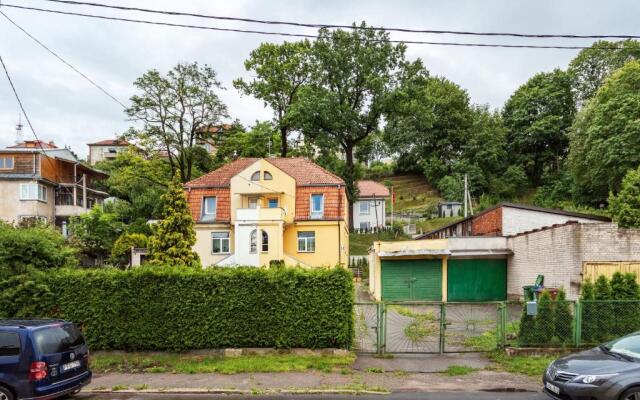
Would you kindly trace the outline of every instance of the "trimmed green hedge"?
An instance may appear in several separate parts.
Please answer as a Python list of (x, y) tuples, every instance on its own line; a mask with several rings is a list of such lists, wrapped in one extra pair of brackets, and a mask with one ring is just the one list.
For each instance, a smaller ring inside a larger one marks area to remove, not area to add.
[(354, 322), (353, 317), (354, 293), (351, 273), (343, 268), (305, 270), (288, 268), (215, 268), (200, 270), (152, 267), (126, 271), (112, 269), (92, 270), (63, 269), (17, 276), (5, 283), (0, 298), (0, 307), (5, 317), (51, 317), (67, 319), (81, 324), (91, 349), (151, 350), (177, 350), (234, 347), (265, 347), (350, 348), (354, 338)]

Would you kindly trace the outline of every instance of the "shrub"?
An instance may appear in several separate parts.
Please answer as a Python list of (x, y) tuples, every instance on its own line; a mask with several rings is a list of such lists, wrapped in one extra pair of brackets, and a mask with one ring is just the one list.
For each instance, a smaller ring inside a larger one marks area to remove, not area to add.
[[(91, 349), (116, 349), (133, 351), (156, 350), (177, 350), (234, 347), (302, 347), (315, 348), (334, 347), (347, 348), (352, 344), (354, 336), (353, 304), (354, 300), (352, 275), (344, 268), (306, 270), (291, 268), (211, 268), (207, 269), (141, 267), (130, 270), (108, 269), (76, 270), (65, 269), (18, 277), (28, 284), (0, 293), (0, 305), (13, 304), (7, 316), (63, 318), (81, 324)], [(38, 295), (37, 305), (33, 299), (33, 295)]]
[(551, 341), (555, 333), (555, 306), (548, 291), (544, 290), (540, 296), (538, 303), (538, 314), (536, 317), (536, 323), (537, 343), (542, 344), (549, 344)]
[(560, 288), (556, 299), (555, 310), (555, 335), (562, 344), (570, 344), (573, 340), (573, 317), (571, 311), (571, 303), (567, 301), (565, 288)]
[(131, 247), (140, 248), (146, 248), (148, 244), (148, 236), (140, 233), (124, 233), (118, 237), (111, 250), (111, 256), (110, 261), (115, 265), (125, 266), (129, 265), (131, 257)]

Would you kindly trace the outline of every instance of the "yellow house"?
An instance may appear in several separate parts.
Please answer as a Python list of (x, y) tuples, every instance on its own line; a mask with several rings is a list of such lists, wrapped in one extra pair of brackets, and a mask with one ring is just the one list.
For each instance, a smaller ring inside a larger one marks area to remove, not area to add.
[(344, 180), (304, 158), (241, 158), (185, 184), (185, 191), (196, 227), (196, 243), (194, 247), (204, 265), (235, 266), (266, 266), (272, 261), (283, 261), (288, 265), (297, 265), (309, 267), (322, 266), (347, 265), (349, 256), (348, 207)]

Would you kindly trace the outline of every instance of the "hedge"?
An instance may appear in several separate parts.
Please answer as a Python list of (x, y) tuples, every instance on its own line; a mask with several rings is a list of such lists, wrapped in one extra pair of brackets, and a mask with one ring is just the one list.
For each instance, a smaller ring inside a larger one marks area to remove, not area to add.
[(158, 267), (142, 268), (125, 271), (110, 269), (89, 270), (69, 269), (53, 270), (14, 277), (4, 283), (0, 298), (0, 309), (5, 317), (49, 317), (70, 320), (80, 324), (91, 349), (146, 350), (174, 350), (238, 347), (263, 347), (350, 348), (354, 338), (354, 323), (353, 316), (354, 294), (351, 272), (343, 268), (305, 270), (289, 268), (215, 268), (201, 270)]

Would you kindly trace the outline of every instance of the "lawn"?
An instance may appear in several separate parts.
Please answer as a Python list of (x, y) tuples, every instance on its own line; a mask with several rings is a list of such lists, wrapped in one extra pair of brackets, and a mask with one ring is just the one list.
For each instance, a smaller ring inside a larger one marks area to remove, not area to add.
[(349, 239), (350, 255), (367, 255), (369, 249), (374, 241), (391, 241), (410, 240), (409, 236), (402, 234), (395, 234), (391, 232), (380, 232), (382, 233), (368, 234), (361, 234), (351, 233)]
[(550, 362), (560, 357), (559, 355), (535, 356), (507, 356), (503, 351), (497, 350), (488, 354), (489, 358), (495, 363), (492, 367), (494, 370), (523, 374), (530, 376), (542, 377)]
[(94, 372), (101, 373), (113, 372), (130, 373), (176, 373), (180, 374), (213, 373), (229, 374), (265, 372), (300, 372), (308, 370), (317, 370), (328, 372), (345, 368), (350, 368), (355, 360), (355, 355), (351, 354), (343, 356), (329, 355), (301, 355), (291, 354), (251, 355), (236, 357), (226, 357), (163, 353), (92, 353), (91, 358), (91, 367)]

